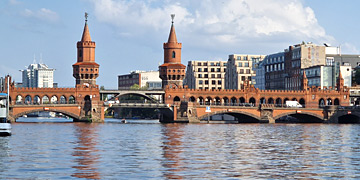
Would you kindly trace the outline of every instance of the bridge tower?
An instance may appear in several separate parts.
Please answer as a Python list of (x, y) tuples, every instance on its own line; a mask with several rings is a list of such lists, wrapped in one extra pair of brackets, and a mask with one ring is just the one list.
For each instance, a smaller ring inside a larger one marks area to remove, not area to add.
[(100, 99), (99, 87), (96, 83), (96, 79), (99, 75), (99, 65), (95, 61), (95, 49), (96, 45), (94, 41), (91, 40), (91, 38), (87, 21), (88, 14), (85, 12), (85, 24), (81, 40), (77, 42), (77, 62), (71, 66), (73, 66), (73, 77), (75, 78), (76, 94), (77, 101), (82, 104), (81, 111), (81, 117), (80, 121), (85, 120), (99, 121), (103, 120), (103, 108)]
[(174, 19), (175, 15), (173, 14), (171, 15), (172, 19), (172, 23), (168, 40), (168, 42), (163, 44), (164, 54), (164, 62), (163, 64), (159, 66), (159, 75), (162, 80), (162, 86), (164, 90), (168, 84), (171, 87), (182, 87), (183, 85), (183, 80), (185, 76), (185, 70), (186, 66), (181, 63), (181, 53), (182, 43), (178, 43), (175, 31), (174, 23)]

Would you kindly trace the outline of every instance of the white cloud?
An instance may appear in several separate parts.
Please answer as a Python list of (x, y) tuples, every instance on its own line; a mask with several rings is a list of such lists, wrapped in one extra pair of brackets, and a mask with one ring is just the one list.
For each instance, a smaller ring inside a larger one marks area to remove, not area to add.
[(55, 23), (59, 21), (59, 17), (57, 13), (48, 9), (44, 8), (41, 8), (41, 9), (37, 11), (33, 11), (28, 9), (25, 9), (22, 13), (22, 14), (24, 17), (33, 19), (43, 21), (49, 23)]
[[(280, 51), (293, 43), (299, 43), (303, 41), (311, 41), (315, 43), (321, 44), (325, 42), (336, 44), (335, 38), (327, 34), (323, 27), (320, 26), (312, 9), (308, 7), (304, 7), (301, 0), (290, 0), (286, 1), (280, 0), (207, 0), (199, 1), (185, 0), (178, 2), (174, 0), (161, 1), (159, 0), (124, 1), (120, 0), (89, 0), (94, 4), (96, 18), (101, 21), (116, 26), (121, 32), (118, 34), (124, 34), (138, 36), (149, 32), (154, 33), (168, 31), (170, 23), (170, 14), (175, 13), (176, 15), (175, 22), (177, 27), (177, 31), (181, 29), (183, 39), (179, 41), (191, 41), (193, 46), (206, 46), (209, 48), (227, 48), (231, 51), (237, 50), (233, 47), (235, 46), (239, 49), (244, 49), (249, 48), (245, 44), (262, 49), (277, 49)], [(277, 47), (269, 48), (270, 43)]]

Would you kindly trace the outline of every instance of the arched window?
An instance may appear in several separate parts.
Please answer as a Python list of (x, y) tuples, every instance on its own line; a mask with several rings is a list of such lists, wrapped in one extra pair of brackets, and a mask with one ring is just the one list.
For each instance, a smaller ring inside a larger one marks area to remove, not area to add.
[(175, 51), (172, 51), (172, 58), (175, 58), (176, 56), (176, 55)]

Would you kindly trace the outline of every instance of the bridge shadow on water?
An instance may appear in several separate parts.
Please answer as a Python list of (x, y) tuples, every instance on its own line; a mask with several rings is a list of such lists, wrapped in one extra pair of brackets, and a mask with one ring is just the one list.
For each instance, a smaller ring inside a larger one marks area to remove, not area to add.
[[(218, 123), (268, 123), (269, 121), (259, 119), (245, 114), (237, 113), (222, 113), (213, 115), (209, 116), (206, 116), (201, 119), (201, 122)], [(292, 114), (288, 114), (274, 120), (275, 123), (326, 123), (326, 121), (310, 114), (303, 114), (296, 113)], [(341, 124), (356, 124), (360, 123), (360, 117), (351, 114), (347, 114), (347, 115), (340, 116), (338, 119), (338, 123)]]

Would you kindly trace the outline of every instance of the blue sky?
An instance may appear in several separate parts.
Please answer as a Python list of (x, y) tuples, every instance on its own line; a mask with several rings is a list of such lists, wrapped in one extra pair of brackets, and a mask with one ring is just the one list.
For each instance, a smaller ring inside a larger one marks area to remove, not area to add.
[(92, 40), (96, 42), (96, 60), (100, 65), (100, 76), (97, 80), (98, 84), (110, 88), (117, 88), (117, 75), (127, 73), (132, 70), (157, 70), (159, 63), (163, 63), (163, 43), (167, 41), (171, 23), (170, 14), (175, 13), (175, 24), (178, 41), (183, 43), (182, 58), (182, 63), (186, 65), (189, 60), (227, 60), (228, 54), (267, 54), (279, 52), (291, 45), (299, 43), (303, 41), (321, 44), (325, 42), (335, 46), (341, 45), (342, 53), (353, 54), (359, 54), (360, 40), (358, 34), (360, 30), (358, 9), (360, 1), (352, 0), (286, 0), (204, 0), (200, 1), (186, 0), (178, 1), (170, 0), (52, 0), (0, 0), (1, 39), (0, 46), (0, 76), (11, 74), (16, 82), (21, 82), (21, 70), (33, 62), (34, 54), (38, 63), (42, 53), (42, 61), (50, 67), (56, 69), (54, 80), (62, 87), (73, 87), (75, 83), (72, 73), (72, 66), (76, 61), (76, 42), (80, 40), (84, 24), (84, 11), (89, 13), (89, 26)]

